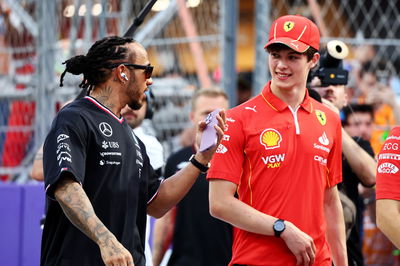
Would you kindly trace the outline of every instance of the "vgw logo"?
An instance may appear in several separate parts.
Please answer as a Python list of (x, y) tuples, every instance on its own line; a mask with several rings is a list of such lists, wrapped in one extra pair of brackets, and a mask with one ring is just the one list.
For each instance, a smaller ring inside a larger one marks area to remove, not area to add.
[(275, 168), (280, 167), (282, 162), (283, 162), (285, 158), (285, 154), (276, 154), (278, 155), (273, 155), (262, 157), (261, 158), (265, 165), (267, 165), (267, 168)]

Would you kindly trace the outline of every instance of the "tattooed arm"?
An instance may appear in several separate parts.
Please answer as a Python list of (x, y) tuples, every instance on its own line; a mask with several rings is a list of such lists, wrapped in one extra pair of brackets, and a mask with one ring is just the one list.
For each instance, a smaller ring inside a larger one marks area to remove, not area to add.
[(132, 256), (129, 252), (104, 225), (95, 214), (93, 207), (81, 185), (69, 176), (63, 176), (57, 184), (54, 194), (56, 199), (62, 208), (65, 214), (71, 222), (76, 227), (96, 243), (100, 249), (103, 262), (107, 265), (134, 265)]

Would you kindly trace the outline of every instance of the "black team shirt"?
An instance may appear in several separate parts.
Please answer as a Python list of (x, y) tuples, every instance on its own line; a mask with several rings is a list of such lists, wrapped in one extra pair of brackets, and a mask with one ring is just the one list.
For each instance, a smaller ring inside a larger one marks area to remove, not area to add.
[(41, 265), (56, 265), (60, 266), (69, 265), (103, 265), (100, 250), (96, 243), (89, 238), (71, 223), (63, 212), (58, 202), (54, 200), (54, 191), (55, 185), (65, 172), (70, 173), (81, 184), (91, 203), (97, 216), (116, 237), (119, 242), (132, 254), (136, 266), (145, 266), (144, 249), (147, 204), (156, 196), (161, 181), (151, 167), (143, 144), (135, 135), (124, 119), (116, 116), (108, 109), (91, 97), (87, 97), (75, 101), (62, 109), (55, 118), (44, 145), (44, 163), (45, 183), (48, 205), (48, 209), (42, 237), (42, 244)]
[[(174, 230), (173, 239), (173, 250), (167, 266), (225, 266), (229, 264), (232, 253), (232, 226), (222, 221), (211, 216), (209, 210), (209, 202), (208, 197), (209, 183), (206, 179), (204, 174), (200, 174), (195, 183), (187, 194), (177, 205)], [(188, 159), (196, 151), (191, 147), (186, 147), (171, 155), (168, 159), (165, 168), (165, 178), (170, 177), (189, 163)]]
[[(349, 164), (343, 155), (343, 166), (342, 170), (343, 174), (343, 182), (338, 185), (338, 188), (346, 194), (352, 201), (355, 205), (357, 210), (356, 215), (356, 222), (350, 233), (349, 239), (348, 239), (346, 244), (348, 256), (348, 266), (363, 266), (364, 264), (363, 256), (362, 251), (362, 241), (361, 237), (362, 229), (363, 216), (363, 212), (365, 208), (362, 198), (359, 194), (358, 189), (358, 185), (362, 183), (355, 173), (352, 170)], [(374, 153), (369, 141), (364, 140), (358, 137), (353, 137), (353, 140), (372, 157), (374, 157)]]

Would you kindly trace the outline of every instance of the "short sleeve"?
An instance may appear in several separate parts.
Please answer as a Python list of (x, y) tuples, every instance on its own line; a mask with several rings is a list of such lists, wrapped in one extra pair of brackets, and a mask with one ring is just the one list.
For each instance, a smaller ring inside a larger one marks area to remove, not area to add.
[(333, 187), (339, 183), (342, 182), (342, 128), (339, 122), (339, 120), (335, 129), (335, 140), (332, 148), (329, 154), (327, 168), (328, 166), (328, 182), (327, 184), (329, 188)]
[(144, 168), (146, 172), (143, 174), (148, 177), (147, 178), (147, 183), (146, 181), (147, 189), (147, 196), (146, 201), (148, 205), (154, 198), (155, 198), (158, 193), (160, 186), (160, 185), (163, 181), (163, 180), (155, 171), (150, 163), (150, 159), (148, 155), (147, 154), (146, 148), (142, 141), (140, 141), (141, 143), (140, 145), (143, 152), (144, 150)]
[(383, 145), (381, 150), (378, 156), (378, 163), (376, 177), (376, 199), (389, 199), (400, 200), (400, 133), (400, 127), (395, 127), (390, 133), (388, 137)]
[(44, 145), (43, 163), (45, 179), (46, 193), (50, 198), (54, 198), (54, 187), (63, 172), (68, 172), (72, 174), (76, 180), (78, 182), (82, 184), (84, 180), (87, 138), (86, 127), (78, 113), (64, 112), (61, 111), (54, 120), (50, 131), (46, 138)]
[(242, 123), (239, 118), (235, 116), (228, 111), (227, 116), (227, 130), (225, 131), (223, 139), (220, 144), (215, 153), (211, 162), (211, 166), (209, 170), (207, 175), (207, 179), (223, 179), (238, 184), (240, 183), (240, 178), (243, 171), (244, 152), (245, 138)]

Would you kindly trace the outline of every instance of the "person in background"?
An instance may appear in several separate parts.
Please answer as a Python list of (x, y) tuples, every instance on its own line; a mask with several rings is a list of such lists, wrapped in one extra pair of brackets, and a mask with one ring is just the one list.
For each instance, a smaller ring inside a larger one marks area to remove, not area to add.
[(340, 117), (327, 107), (311, 98), (307, 93), (306, 84), (309, 71), (316, 66), (320, 57), (318, 52), (320, 36), (317, 26), (307, 18), (296, 15), (281, 16), (271, 24), (268, 43), (264, 46), (269, 54), (268, 64), (272, 79), (265, 86), (259, 95), (227, 112), (227, 131), (211, 163), (207, 178), (210, 182), (210, 211), (212, 215), (234, 226), (234, 238), (231, 265), (333, 265), (347, 265), (346, 241), (344, 219), (337, 186), (342, 180), (341, 135)]
[(121, 110), (121, 114), (127, 122), (134, 132), (145, 145), (147, 154), (148, 154), (151, 164), (156, 173), (161, 177), (162, 168), (164, 165), (164, 153), (162, 145), (152, 133), (143, 123), (147, 120), (151, 120), (153, 116), (154, 112), (153, 108), (154, 96), (150, 90), (146, 92), (146, 99), (142, 106), (139, 110), (133, 110), (127, 105)]
[(343, 67), (342, 59), (347, 56), (347, 53), (338, 54), (336, 48), (341, 48), (342, 52), (348, 48), (345, 44), (338, 41), (333, 41), (328, 43), (327, 50), (321, 57), (319, 69), (313, 72), (311, 85), (321, 95), (323, 103), (338, 115), (342, 113), (342, 139), (343, 165), (342, 169), (343, 181), (338, 186), (345, 215), (347, 238), (346, 244), (349, 265), (364, 265), (362, 251), (362, 246), (361, 237), (363, 216), (362, 215), (364, 208), (362, 199), (359, 194), (358, 189), (359, 183), (366, 187), (371, 187), (375, 185), (375, 175), (376, 163), (374, 159), (374, 154), (368, 139), (361, 138), (361, 135), (367, 134), (368, 129), (372, 128), (373, 113), (371, 105), (367, 107), (351, 106), (347, 106), (348, 97), (347, 93), (348, 73)]
[[(153, 241), (153, 262), (155, 266), (160, 265), (167, 249), (172, 242), (172, 254), (169, 259), (168, 266), (183, 266), (190, 265), (207, 266), (211, 265), (216, 266), (224, 266), (228, 264), (231, 257), (232, 237), (232, 227), (228, 224), (212, 217), (209, 212), (209, 203), (208, 199), (209, 185), (205, 178), (205, 173), (201, 173), (193, 186), (180, 203), (163, 217), (155, 222)], [(228, 109), (228, 98), (225, 92), (217, 88), (206, 88), (197, 90), (192, 97), (192, 104), (190, 117), (193, 127), (206, 118), (207, 114), (218, 108)], [(183, 148), (171, 155), (168, 159), (165, 168), (164, 177), (169, 178), (188, 164), (190, 155), (198, 150), (194, 142), (191, 145)]]
[[(136, 136), (144, 143), (151, 165), (158, 176), (161, 176), (161, 173), (164, 162), (163, 148), (161, 143), (144, 126), (145, 119), (152, 119), (154, 112), (153, 107), (154, 97), (151, 90), (145, 92), (146, 96), (146, 99), (143, 103), (142, 107), (138, 110), (133, 110), (127, 105), (121, 110), (121, 114), (132, 129)], [(149, 242), (150, 233), (151, 229), (151, 219), (149, 215), (147, 215), (146, 231), (145, 250), (146, 262), (146, 266), (152, 266), (152, 254)]]
[(389, 85), (379, 81), (377, 74), (378, 69), (373, 67), (371, 62), (366, 62), (361, 68), (359, 80), (359, 88), (362, 93), (358, 99), (358, 103), (364, 104), (362, 103), (371, 104), (374, 108), (374, 119), (373, 132), (371, 138), (371, 145), (376, 155), (380, 151), (383, 144), (390, 131), (396, 124), (400, 124), (400, 108), (397, 102), (395, 93)]

